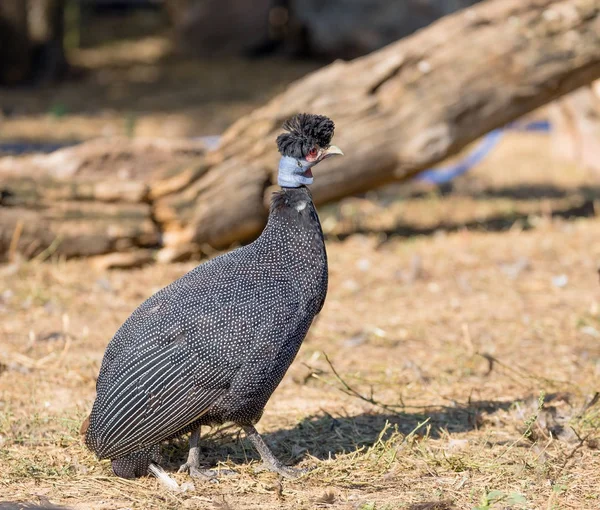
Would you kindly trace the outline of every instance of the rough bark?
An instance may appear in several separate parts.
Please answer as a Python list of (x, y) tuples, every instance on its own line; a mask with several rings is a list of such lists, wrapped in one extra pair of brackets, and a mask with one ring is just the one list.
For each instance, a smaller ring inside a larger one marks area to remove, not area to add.
[(67, 70), (67, 62), (63, 45), (64, 35), (64, 22), (65, 0), (27, 0), (28, 10), (28, 28), (32, 49), (33, 60), (32, 65), (33, 74), (32, 79), (37, 83), (48, 83), (61, 79)]
[[(152, 202), (165, 194), (178, 192), (199, 178), (207, 164), (197, 159), (206, 153), (203, 144), (187, 141), (166, 143), (158, 141), (99, 140), (59, 151), (50, 155), (4, 158), (0, 160), (0, 258), (12, 257), (17, 252), (29, 257), (59, 254), (67, 257), (100, 255), (108, 253), (136, 253), (141, 250), (161, 247), (161, 232), (153, 217)], [(148, 258), (147, 254), (123, 257), (133, 263)], [(119, 259), (112, 256), (109, 265), (120, 265)]]
[[(343, 148), (347, 156), (328, 161), (315, 169), (314, 198), (318, 204), (409, 177), (453, 154), (478, 137), (600, 77), (600, 0), (491, 0), (443, 19), (410, 37), (363, 58), (348, 62), (337, 62), (293, 84), (287, 91), (232, 126), (223, 136), (221, 148), (212, 153), (195, 155), (184, 168), (170, 167), (161, 174), (162, 189), (152, 185), (157, 176), (149, 174), (139, 180), (145, 192), (118, 191), (117, 167), (102, 179), (110, 183), (108, 200), (121, 204), (143, 200), (150, 205), (150, 217), (157, 230), (160, 260), (168, 260), (248, 240), (259, 233), (266, 219), (268, 198), (275, 179), (277, 156), (274, 140), (284, 119), (302, 110), (329, 115), (337, 122), (336, 144)], [(80, 196), (98, 200), (97, 194), (86, 195), (83, 176), (68, 176), (68, 184), (55, 185), (59, 195), (80, 201)], [(39, 201), (48, 195), (45, 186), (42, 190), (38, 178), (30, 190), (13, 193), (12, 202), (28, 194)], [(5, 240), (14, 238), (10, 222), (3, 227)], [(25, 188), (17, 178), (5, 190)], [(48, 162), (45, 170), (38, 165), (33, 173), (51, 174)], [(0, 180), (11, 172), (0, 163)], [(43, 159), (60, 158), (60, 154)], [(136, 238), (130, 231), (128, 239)]]

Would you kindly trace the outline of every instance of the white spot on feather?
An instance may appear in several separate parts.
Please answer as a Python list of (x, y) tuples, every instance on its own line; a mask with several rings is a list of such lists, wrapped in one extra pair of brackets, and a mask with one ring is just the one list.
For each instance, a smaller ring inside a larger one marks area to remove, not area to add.
[(305, 201), (298, 203), (295, 208), (299, 212), (305, 209), (306, 208), (307, 202)]

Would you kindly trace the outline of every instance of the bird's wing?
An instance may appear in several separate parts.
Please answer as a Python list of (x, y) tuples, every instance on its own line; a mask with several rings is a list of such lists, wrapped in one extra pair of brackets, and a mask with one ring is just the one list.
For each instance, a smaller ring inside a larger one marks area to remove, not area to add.
[[(103, 360), (97, 383), (97, 395), (85, 441), (102, 458), (114, 458), (166, 439), (202, 416), (216, 400), (226, 392), (239, 366), (229, 360), (222, 361), (215, 338), (208, 331), (212, 317), (201, 315), (206, 306), (202, 301), (211, 299), (211, 293), (197, 285), (193, 289), (186, 277), (159, 292), (146, 301), (129, 317), (110, 342)], [(190, 322), (189, 301), (193, 301), (194, 322)]]
[[(159, 442), (171, 436), (203, 415), (218, 398), (226, 392), (237, 368), (230, 366), (220, 366), (217, 360), (208, 355), (201, 359), (190, 352), (188, 346), (177, 338), (168, 345), (159, 345), (144, 349), (145, 353), (132, 353), (129, 361), (118, 366), (118, 374), (109, 369), (111, 384), (98, 396), (91, 414), (91, 425), (88, 430), (87, 441), (101, 458), (114, 458)], [(210, 378), (201, 376), (210, 373)]]

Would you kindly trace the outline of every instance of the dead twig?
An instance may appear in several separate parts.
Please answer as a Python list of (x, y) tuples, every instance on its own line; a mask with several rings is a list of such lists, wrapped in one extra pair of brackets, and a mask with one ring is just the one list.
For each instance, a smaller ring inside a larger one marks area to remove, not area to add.
[(8, 253), (8, 259), (12, 264), (16, 259), (16, 254), (20, 238), (23, 231), (24, 223), (22, 220), (19, 220), (16, 225), (10, 242)]
[(600, 400), (600, 392), (595, 392), (591, 400), (583, 406), (581, 410), (576, 416), (577, 418), (581, 418), (588, 410), (597, 404)]
[[(523, 379), (536, 381), (537, 383), (542, 382), (553, 385), (566, 385), (573, 386), (573, 384), (566, 380), (559, 380), (551, 379), (529, 373), (524, 369), (515, 364), (511, 366), (495, 357), (487, 353), (476, 352), (475, 355), (484, 358), (488, 363), (488, 370), (486, 374), (487, 376), (493, 371), (494, 365), (500, 366), (509, 372)], [(517, 379), (510, 378), (516, 382), (521, 383)]]
[(555, 480), (559, 478), (563, 471), (574, 456), (577, 451), (581, 449), (587, 440), (588, 440), (592, 433), (591, 432), (587, 434), (582, 438), (572, 426), (571, 429), (577, 437), (579, 441), (577, 445), (573, 448), (565, 458), (562, 464), (559, 468), (555, 477), (554, 478)]
[[(402, 414), (393, 408), (404, 407), (405, 406), (396, 406), (385, 404), (374, 399), (373, 396), (367, 397), (363, 395), (348, 384), (341, 376), (336, 369), (326, 353), (323, 353), (326, 360), (334, 375), (338, 381), (342, 384), (344, 388), (337, 388), (341, 391), (346, 394), (357, 398), (372, 405), (383, 409), (393, 414), (398, 415)], [(322, 380), (319, 376), (313, 373), (313, 377)]]

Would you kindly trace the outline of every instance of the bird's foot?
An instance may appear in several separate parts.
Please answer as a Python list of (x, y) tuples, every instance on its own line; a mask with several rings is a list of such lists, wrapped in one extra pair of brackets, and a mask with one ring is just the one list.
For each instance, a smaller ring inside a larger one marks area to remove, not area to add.
[(263, 461), (261, 469), (267, 469), (277, 473), (286, 478), (292, 479), (297, 478), (307, 473), (309, 470), (305, 469), (295, 468), (283, 465), (273, 454), (253, 425), (241, 424), (247, 436), (259, 453)]
[(203, 479), (216, 481), (217, 477), (221, 475), (232, 475), (237, 473), (233, 470), (225, 469), (210, 469), (202, 468), (194, 464), (187, 462), (179, 467), (178, 472), (187, 472), (193, 478)]
[(296, 468), (284, 465), (280, 463), (274, 464), (264, 462), (256, 468), (256, 471), (264, 471), (266, 470), (274, 472), (280, 475), (285, 478), (291, 479), (295, 479), (300, 477), (310, 472), (311, 470), (307, 468)]

